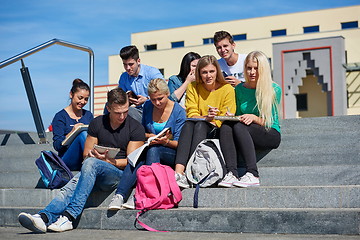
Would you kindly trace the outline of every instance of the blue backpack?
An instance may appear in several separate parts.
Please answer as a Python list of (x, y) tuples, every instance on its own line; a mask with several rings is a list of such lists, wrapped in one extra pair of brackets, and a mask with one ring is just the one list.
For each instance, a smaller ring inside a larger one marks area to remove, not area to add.
[(55, 189), (63, 187), (73, 176), (73, 175), (69, 169), (63, 161), (58, 155), (51, 151), (41, 151), (41, 155), (35, 162), (40, 172), (41, 178), (44, 183), (46, 188)]

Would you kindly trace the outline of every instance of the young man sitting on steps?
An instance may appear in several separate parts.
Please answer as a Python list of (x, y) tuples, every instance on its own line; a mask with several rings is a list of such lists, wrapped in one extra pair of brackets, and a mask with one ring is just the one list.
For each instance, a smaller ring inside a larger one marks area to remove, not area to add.
[[(137, 148), (144, 144), (145, 136), (145, 131), (143, 125), (128, 115), (129, 101), (126, 93), (120, 88), (112, 89), (108, 94), (108, 104), (107, 108), (110, 114), (99, 116), (90, 123), (84, 149), (84, 161), (80, 172), (63, 187), (55, 198), (45, 208), (34, 215), (27, 213), (20, 213), (18, 217), (20, 224), (24, 227), (34, 232), (44, 233), (48, 230), (59, 232), (65, 231), (73, 229), (73, 221), (80, 215), (93, 188), (99, 189), (103, 191), (111, 191), (116, 188), (123, 174), (123, 170), (127, 164), (127, 155)], [(120, 148), (119, 153), (113, 158), (109, 158), (107, 152), (101, 154), (93, 148), (94, 144), (110, 147)]]

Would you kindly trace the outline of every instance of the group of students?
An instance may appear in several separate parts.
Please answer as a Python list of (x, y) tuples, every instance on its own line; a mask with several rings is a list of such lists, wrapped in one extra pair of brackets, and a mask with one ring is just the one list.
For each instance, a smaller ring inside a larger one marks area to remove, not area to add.
[[(256, 148), (274, 149), (278, 147), (281, 139), (278, 112), (278, 108), (281, 96), (281, 88), (272, 81), (270, 65), (266, 56), (261, 51), (254, 51), (245, 56), (234, 52), (235, 44), (230, 34), (223, 30), (214, 34), (214, 44), (221, 58), (217, 60), (214, 56), (208, 55), (202, 57), (198, 54), (191, 52), (185, 55), (182, 61), (179, 74), (170, 77), (166, 83), (158, 69), (140, 63), (139, 53), (135, 46), (128, 46), (121, 49), (120, 53), (125, 71), (120, 77), (119, 87), (108, 92), (106, 108), (106, 114), (94, 118), (91, 113), (83, 109), (87, 102), (90, 94), (89, 86), (79, 79), (74, 79), (70, 94), (71, 104), (56, 114), (53, 121), (54, 147), (71, 170), (81, 170), (61, 190), (59, 194), (39, 214), (19, 213), (19, 221), (22, 226), (34, 232), (54, 231), (59, 232), (73, 229), (73, 222), (81, 213), (88, 197), (93, 189), (108, 191), (116, 189), (115, 194), (109, 206), (109, 210), (119, 210), (123, 208), (134, 208), (133, 202), (127, 200), (136, 181), (136, 171), (141, 166), (158, 162), (175, 168), (175, 178), (180, 188), (188, 188), (189, 184), (184, 173), (187, 162), (198, 144), (206, 138), (219, 138), (227, 170), (226, 174), (218, 186), (225, 187), (239, 187), (260, 186), (259, 175), (256, 162)], [(127, 156), (136, 149), (143, 145), (147, 139), (156, 135), (168, 126), (172, 131), (152, 141), (146, 151), (135, 166), (128, 164)], [(69, 147), (60, 144), (79, 124), (89, 124), (88, 131), (78, 136)], [(107, 152), (100, 153), (93, 148), (94, 144), (121, 149), (115, 158), (109, 158)], [(245, 160), (246, 174), (240, 177), (237, 168), (239, 154)], [(215, 116), (237, 116), (236, 121), (218, 121)], [(133, 91), (136, 96), (128, 96), (128, 91)]]

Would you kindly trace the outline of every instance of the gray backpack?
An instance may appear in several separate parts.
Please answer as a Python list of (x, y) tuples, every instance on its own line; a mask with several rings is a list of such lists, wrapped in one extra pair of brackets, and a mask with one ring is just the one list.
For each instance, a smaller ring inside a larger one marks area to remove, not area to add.
[(194, 152), (190, 158), (186, 167), (186, 171), (185, 173), (187, 178), (191, 183), (200, 187), (208, 187), (222, 180), (223, 177), (226, 170), (224, 159), (220, 148), (219, 139), (205, 139), (199, 143)]

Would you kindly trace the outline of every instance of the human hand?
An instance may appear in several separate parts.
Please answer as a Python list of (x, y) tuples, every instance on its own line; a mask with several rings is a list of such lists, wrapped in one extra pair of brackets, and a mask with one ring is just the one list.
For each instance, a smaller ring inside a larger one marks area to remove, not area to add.
[(226, 81), (234, 87), (238, 85), (241, 81), (233, 76), (227, 76), (226, 78), (225, 76), (225, 81)]
[(116, 162), (114, 158), (110, 158), (108, 155), (109, 150), (105, 150), (103, 153), (99, 153), (94, 147), (89, 153), (88, 155), (91, 157), (94, 157), (98, 159), (109, 163), (115, 165)]
[(211, 105), (208, 105), (209, 109), (208, 110), (208, 115), (206, 117), (206, 121), (207, 121), (211, 122), (220, 110), (218, 108), (210, 106)]
[(131, 104), (135, 104), (137, 106), (142, 105), (148, 98), (144, 96), (140, 95), (137, 95), (138, 98), (137, 99), (135, 98), (129, 98), (129, 100)]
[(190, 82), (188, 83), (195, 81), (195, 72), (193, 69), (192, 72), (191, 70), (187, 76), (185, 81)]
[(253, 114), (244, 114), (240, 116), (239, 117), (240, 122), (245, 123), (243, 124), (249, 125), (254, 122), (257, 118), (257, 116)]

